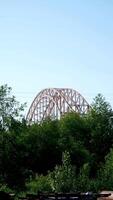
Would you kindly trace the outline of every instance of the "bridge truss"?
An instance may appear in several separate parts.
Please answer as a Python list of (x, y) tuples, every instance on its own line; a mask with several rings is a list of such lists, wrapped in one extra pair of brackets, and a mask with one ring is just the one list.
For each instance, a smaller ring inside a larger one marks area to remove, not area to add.
[(75, 90), (67, 88), (49, 88), (41, 91), (35, 98), (32, 103), (30, 107), (26, 118), (27, 118), (28, 123), (32, 124), (33, 123), (39, 123), (48, 117), (52, 118), (53, 119), (60, 119), (61, 116), (68, 112), (76, 112), (80, 114), (86, 114), (90, 108), (89, 104), (87, 102), (81, 94)]

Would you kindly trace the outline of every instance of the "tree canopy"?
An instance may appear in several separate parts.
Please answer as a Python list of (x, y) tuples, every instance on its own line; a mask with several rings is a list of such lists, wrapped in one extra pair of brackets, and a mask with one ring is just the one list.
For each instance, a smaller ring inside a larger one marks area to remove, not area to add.
[(16, 100), (15, 96), (11, 94), (11, 92), (12, 88), (7, 86), (7, 84), (5, 85), (0, 86), (0, 123), (3, 128), (8, 127), (9, 127), (10, 123), (12, 118), (16, 118), (16, 119), (20, 117), (22, 117), (21, 113), (24, 109), (25, 104), (21, 105), (23, 104), (19, 105), (21, 104)]
[[(79, 190), (84, 191), (88, 188), (89, 190), (93, 189), (94, 190), (104, 187), (104, 182), (111, 173), (112, 175), (113, 155), (113, 112), (110, 105), (101, 94), (97, 95), (92, 104), (92, 109), (85, 115), (80, 115), (77, 113), (67, 113), (59, 120), (54, 120), (48, 119), (39, 124), (28, 125), (25, 119), (21, 119), (21, 112), (23, 109), (24, 105), (20, 105), (16, 98), (11, 93), (11, 89), (6, 85), (0, 87), (0, 160), (0, 185), (6, 185), (12, 189), (20, 190), (24, 190), (28, 189), (33, 192), (41, 189), (42, 190), (52, 191), (54, 187), (56, 191), (72, 191)], [(112, 187), (112, 180), (110, 179), (108, 186), (105, 185), (108, 189)]]

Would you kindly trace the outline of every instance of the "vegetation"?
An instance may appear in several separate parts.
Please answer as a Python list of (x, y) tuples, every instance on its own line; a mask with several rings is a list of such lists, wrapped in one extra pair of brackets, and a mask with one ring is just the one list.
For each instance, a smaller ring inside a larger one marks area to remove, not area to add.
[(27, 125), (26, 121), (22, 117), (21, 112), (25, 105), (19, 105), (14, 96), (11, 95), (11, 89), (6, 85), (0, 87), (0, 190), (13, 191), (23, 194), (28, 193), (36, 193), (39, 191), (61, 192), (80, 191), (96, 191), (104, 189), (111, 190), (113, 186), (113, 113), (112, 108), (102, 95), (98, 94), (93, 103), (92, 104), (92, 110), (87, 115), (83, 116), (76, 113), (68, 113), (59, 120), (54, 120), (48, 119), (40, 124)]

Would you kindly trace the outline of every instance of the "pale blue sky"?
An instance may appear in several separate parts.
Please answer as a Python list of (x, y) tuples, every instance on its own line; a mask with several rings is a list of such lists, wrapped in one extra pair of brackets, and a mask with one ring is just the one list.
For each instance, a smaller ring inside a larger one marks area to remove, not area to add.
[(97, 93), (101, 92), (113, 106), (113, 0), (9, 0), (0, 0), (0, 84), (7, 84), (12, 87), (15, 95), (20, 102), (28, 102), (28, 108), (33, 99), (40, 90), (49, 87), (69, 87), (78, 90), (90, 103)]

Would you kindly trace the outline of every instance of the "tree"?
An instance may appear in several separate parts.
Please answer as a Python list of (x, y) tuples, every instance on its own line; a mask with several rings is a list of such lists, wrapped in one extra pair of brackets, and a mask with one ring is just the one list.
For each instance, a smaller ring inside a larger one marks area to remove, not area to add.
[(0, 124), (1, 128), (8, 128), (8, 127), (10, 124), (12, 118), (17, 118), (22, 117), (21, 112), (22, 111), (23, 111), (25, 104), (21, 105), (23, 104), (20, 105), (18, 101), (16, 101), (15, 95), (14, 97), (11, 93), (11, 89), (12, 91), (11, 87), (8, 87), (7, 84), (5, 85), (0, 86)]
[(104, 159), (107, 154), (112, 146), (113, 142), (113, 121), (111, 120), (113, 116), (113, 112), (111, 107), (110, 105), (101, 94), (98, 94), (95, 98), (93, 104), (92, 103), (92, 108), (88, 115), (87, 114), (86, 119), (90, 135), (89, 139), (89, 143), (87, 144), (87, 148), (88, 148), (92, 155), (92, 174), (95, 175), (95, 173), (94, 173), (100, 166), (102, 161), (103, 163), (104, 161)]
[(99, 185), (101, 190), (112, 190), (113, 186), (113, 149), (111, 149), (109, 153), (106, 155), (105, 159), (105, 163), (101, 168), (99, 171), (98, 176)]
[(50, 170), (54, 169), (55, 165), (59, 163), (61, 159), (62, 154), (58, 144), (59, 135), (58, 126), (58, 122), (57, 120), (53, 121), (51, 120), (47, 120), (40, 124), (41, 125), (35, 124), (29, 127), (28, 134), (28, 135), (26, 138), (26, 144), (29, 152), (29, 156), (28, 160), (29, 164), (28, 164), (34, 172), (46, 174), (48, 170)]
[[(12, 89), (6, 85), (2, 85), (1, 87), (0, 85), (0, 177), (2, 181), (6, 181), (8, 183), (12, 184), (16, 181), (19, 182), (19, 178), (25, 177), (20, 175), (25, 172), (24, 171), (22, 172), (22, 168), (21, 168), (19, 163), (22, 161), (20, 154), (23, 144), (21, 142), (21, 146), (19, 143), (19, 139), (17, 137), (18, 133), (19, 135), (21, 131), (22, 133), (21, 126), (25, 126), (22, 124), (24, 123), (18, 120), (22, 119), (21, 111), (23, 111), (25, 104), (21, 105), (19, 103), (16, 99), (11, 93), (11, 91)], [(17, 179), (14, 178), (16, 177)]]
[(83, 164), (89, 161), (90, 156), (89, 152), (85, 146), (89, 132), (88, 134), (88, 131), (84, 117), (85, 116), (81, 116), (77, 113), (69, 113), (65, 115), (64, 115), (59, 122), (60, 136), (59, 141), (59, 145), (62, 151), (62, 152), (67, 151), (69, 152), (71, 157), (72, 163), (73, 164), (79, 169)]
[[(0, 177), (2, 182), (9, 185), (11, 187), (15, 187), (15, 188), (24, 186), (25, 180), (27, 176), (28, 171), (26, 165), (25, 167), (26, 155), (27, 151), (26, 150), (26, 145), (25, 140), (26, 130), (25, 126), (22, 122), (18, 122), (18, 124), (15, 120), (15, 124), (14, 129), (9, 130), (5, 130), (1, 131), (0, 136)], [(17, 129), (17, 131), (16, 132), (15, 125)], [(13, 124), (14, 126), (14, 121)]]
[(54, 171), (50, 173), (49, 174), (50, 184), (53, 191), (58, 192), (67, 192), (74, 191), (75, 189), (76, 172), (76, 171), (71, 164), (71, 161), (69, 152), (64, 151), (66, 152), (63, 153), (62, 160), (62, 166), (56, 166)]

